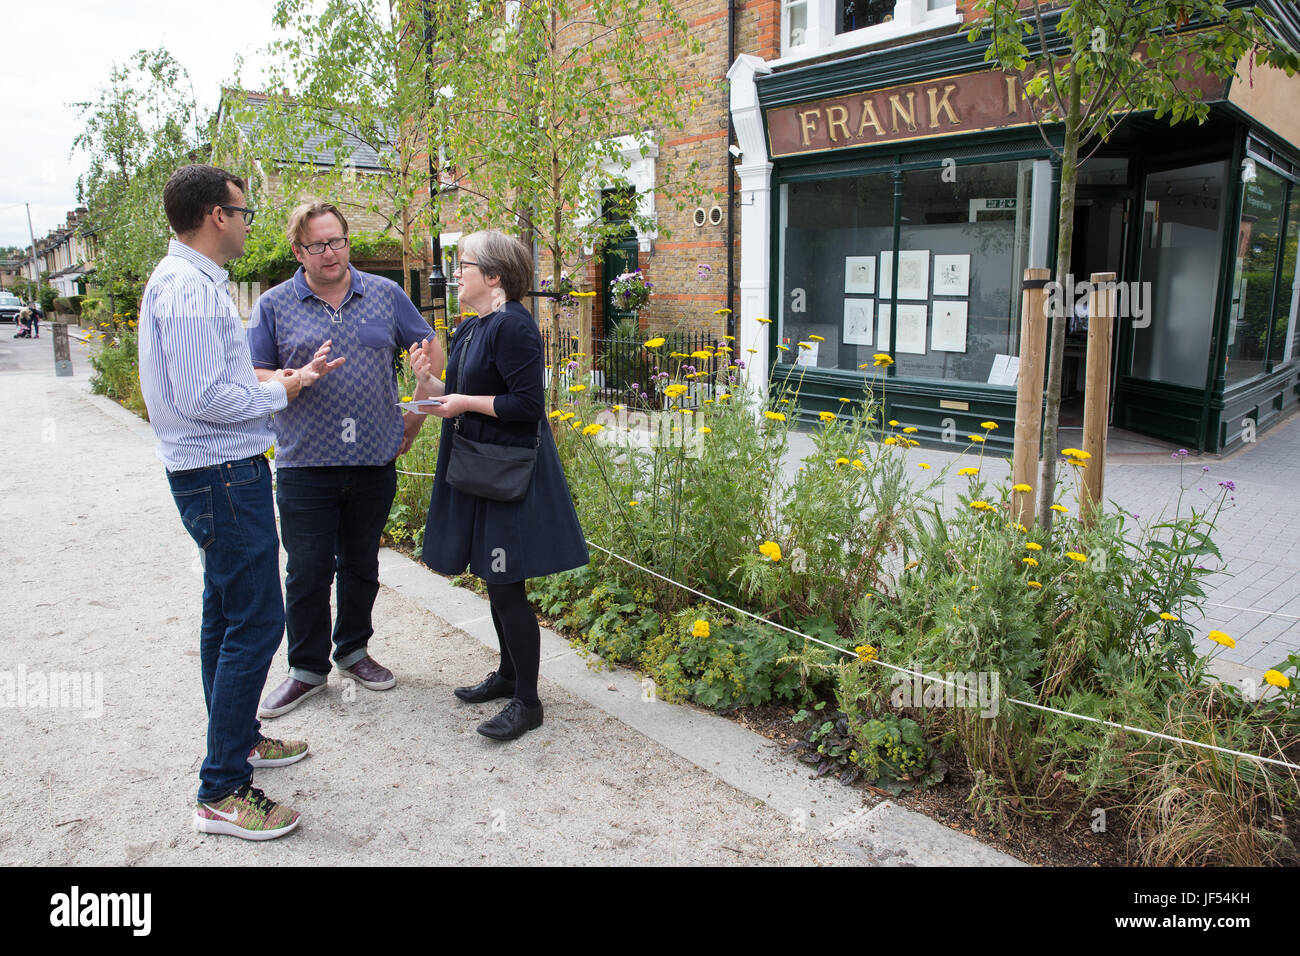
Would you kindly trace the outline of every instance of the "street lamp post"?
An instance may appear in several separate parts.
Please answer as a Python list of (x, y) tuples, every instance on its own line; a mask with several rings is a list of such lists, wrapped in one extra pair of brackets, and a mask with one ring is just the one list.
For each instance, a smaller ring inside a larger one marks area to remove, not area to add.
[(438, 326), (438, 319), (442, 317), (444, 326), (450, 331), (446, 310), (447, 280), (442, 268), (442, 251), (440, 238), (439, 207), (437, 203), (440, 188), (432, 131), (432, 119), (436, 102), (437, 92), (432, 82), (431, 70), (434, 53), (434, 37), (433, 14), (429, 0), (423, 0), (422, 6), (424, 20), (426, 53), (425, 70), (425, 80), (429, 98), (429, 112), (430, 122), (426, 124), (426, 151), (428, 163), (432, 258), (428, 281), (434, 328)]

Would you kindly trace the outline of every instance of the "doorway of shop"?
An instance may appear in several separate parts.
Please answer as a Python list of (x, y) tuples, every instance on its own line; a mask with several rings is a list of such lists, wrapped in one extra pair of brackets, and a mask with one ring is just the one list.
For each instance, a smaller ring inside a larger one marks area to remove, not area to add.
[[(1105, 185), (1082, 185), (1077, 189), (1070, 273), (1075, 287), (1087, 282), (1093, 273), (1115, 273), (1118, 282), (1127, 282), (1128, 249), (1133, 198), (1128, 187)], [(1081, 428), (1083, 423), (1089, 317), (1087, 300), (1066, 285), (1066, 335), (1061, 387), (1062, 400), (1060, 422), (1062, 428)], [(1122, 324), (1116, 316), (1112, 333), (1111, 370), (1108, 409), (1113, 409)]]

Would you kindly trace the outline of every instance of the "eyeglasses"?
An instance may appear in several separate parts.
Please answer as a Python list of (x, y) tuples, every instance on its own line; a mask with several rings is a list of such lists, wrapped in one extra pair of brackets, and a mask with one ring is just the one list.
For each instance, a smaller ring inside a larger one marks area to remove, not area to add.
[(230, 212), (237, 212), (243, 215), (244, 225), (251, 225), (255, 216), (255, 210), (243, 207), (222, 204), (217, 207)]
[(459, 264), (458, 269), (467, 266), (473, 266), (477, 268), (479, 267), (479, 263), (466, 260), (462, 260)]
[(322, 254), (327, 246), (332, 250), (338, 251), (344, 248), (348, 245), (349, 241), (348, 237), (336, 237), (327, 241), (323, 241), (303, 244), (299, 246), (309, 253), (314, 255), (318, 255)]

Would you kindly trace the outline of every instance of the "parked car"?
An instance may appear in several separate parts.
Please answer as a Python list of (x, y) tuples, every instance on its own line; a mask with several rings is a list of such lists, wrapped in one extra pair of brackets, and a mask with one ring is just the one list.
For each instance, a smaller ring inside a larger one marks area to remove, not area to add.
[(11, 293), (5, 292), (0, 292), (0, 320), (14, 322), (16, 322), (18, 313), (23, 307), (23, 302), (16, 296)]

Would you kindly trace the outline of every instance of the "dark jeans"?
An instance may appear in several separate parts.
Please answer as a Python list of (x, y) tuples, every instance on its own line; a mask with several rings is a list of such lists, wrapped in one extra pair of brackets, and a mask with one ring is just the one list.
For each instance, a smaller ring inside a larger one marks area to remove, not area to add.
[[(325, 683), (329, 672), (331, 635), (334, 648), (333, 660), (340, 667), (348, 667), (367, 656), (368, 642), (373, 633), (371, 613), (378, 590), (378, 546), (396, 490), (395, 464), (380, 466), (277, 468), (276, 500), (279, 507), (282, 537), (288, 559), (285, 583), (289, 676), (314, 686)], [(336, 587), (336, 617), (331, 634), (329, 597), (331, 581)]]
[(256, 457), (167, 475), (184, 526), (203, 551), (204, 583), (200, 640), (201, 671), (208, 717), (206, 757), (201, 767), (198, 801), (211, 803), (221, 799), (253, 779), (247, 757), (261, 734), (256, 712), (269, 667), (283, 635), (285, 618), (279, 574), (279, 550), (272, 499), (270, 469), (265, 457)]

